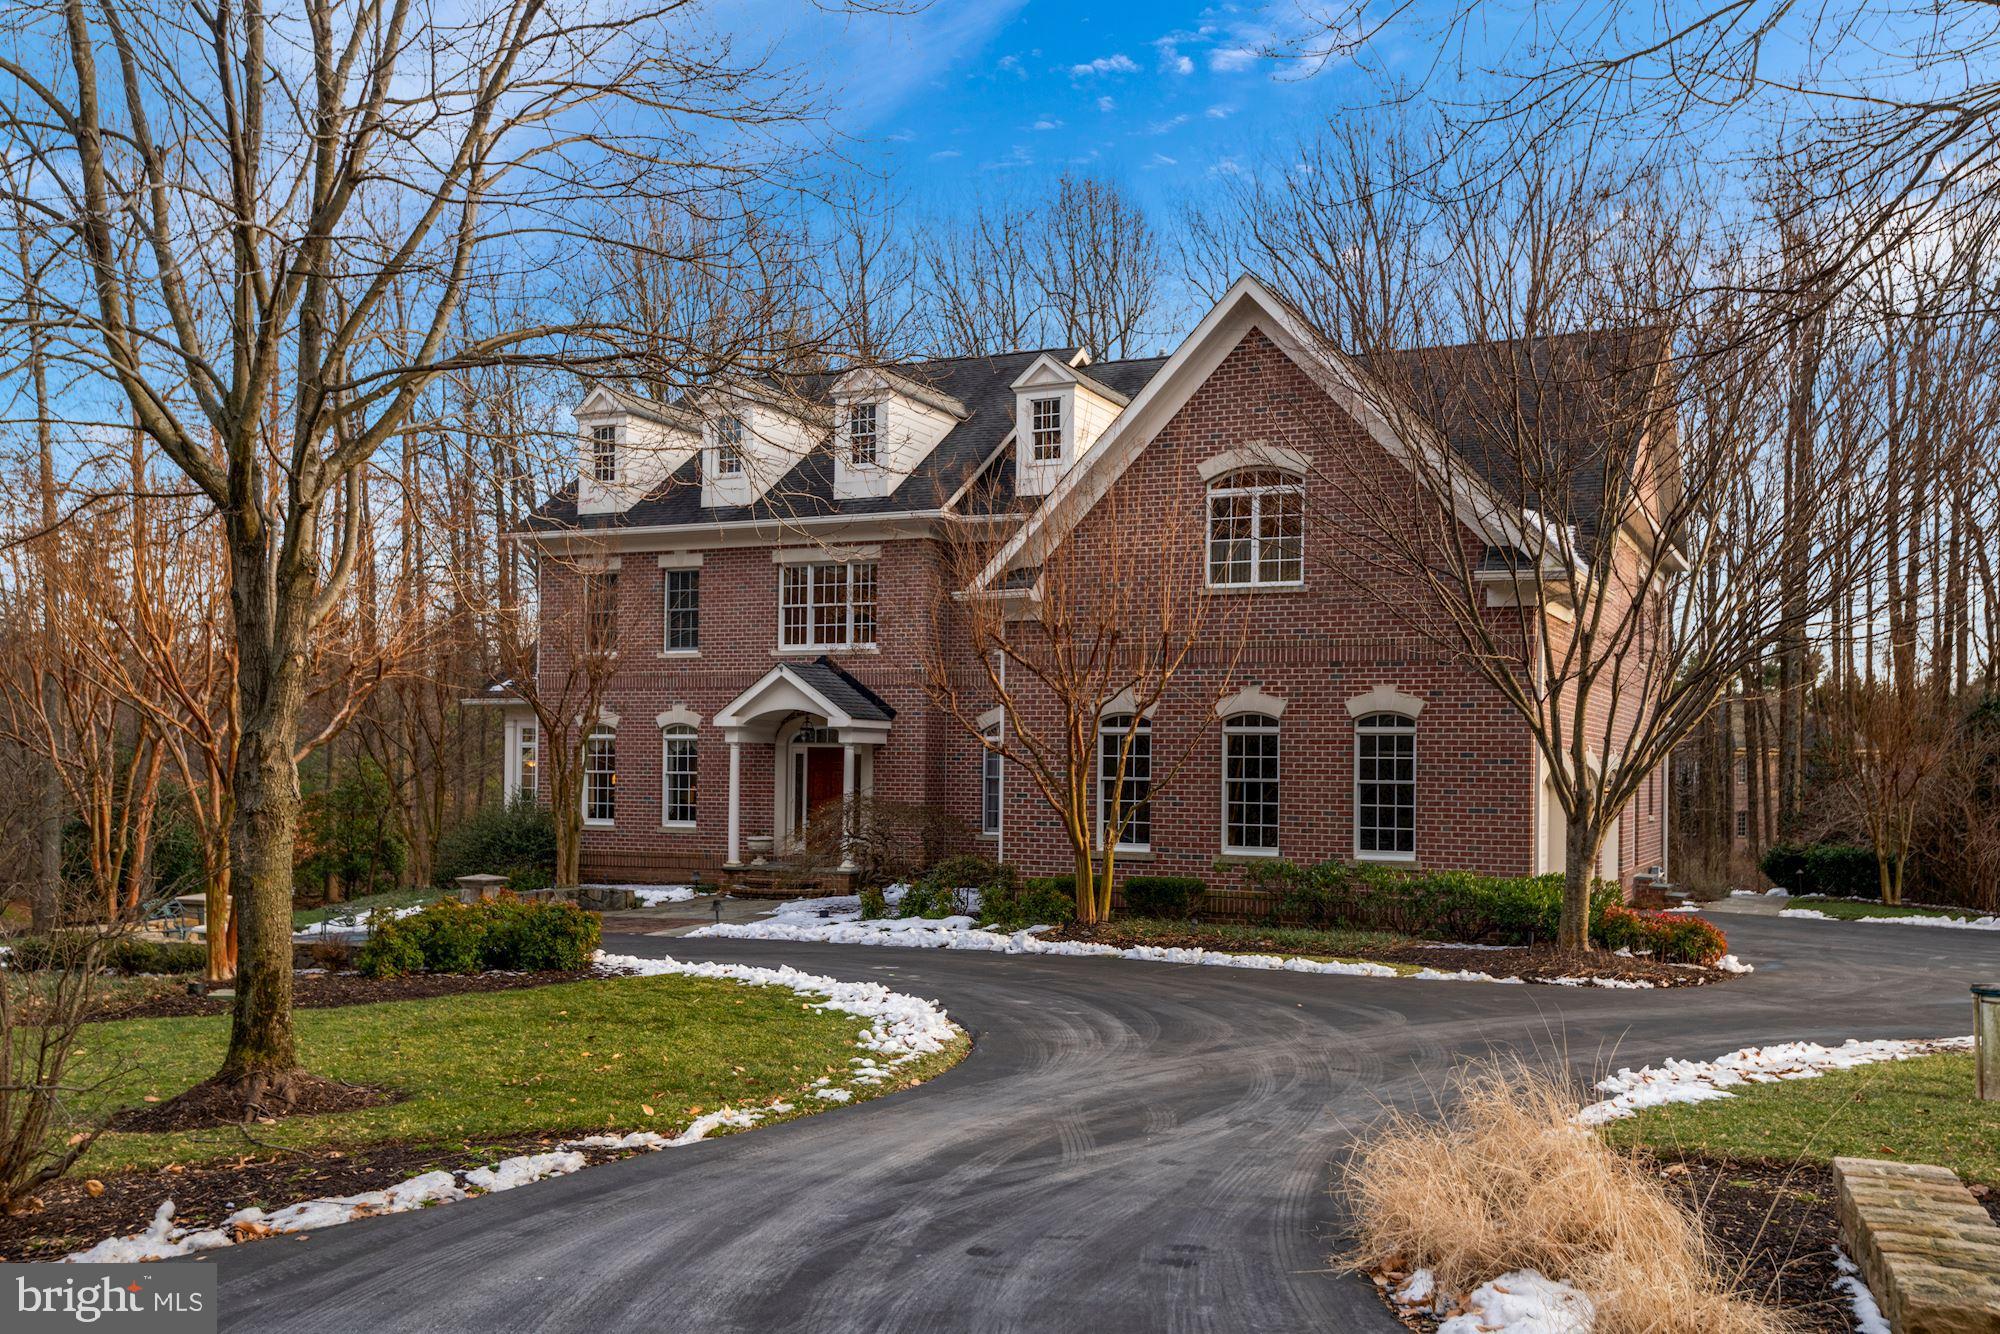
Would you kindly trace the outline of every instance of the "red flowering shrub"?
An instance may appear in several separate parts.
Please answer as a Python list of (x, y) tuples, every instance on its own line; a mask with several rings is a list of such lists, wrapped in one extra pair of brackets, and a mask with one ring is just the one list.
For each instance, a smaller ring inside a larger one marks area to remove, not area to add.
[(1726, 935), (1712, 923), (1694, 914), (1639, 911), (1615, 905), (1606, 907), (1600, 915), (1595, 934), (1606, 948), (1650, 954), (1659, 961), (1710, 966), (1727, 954)]

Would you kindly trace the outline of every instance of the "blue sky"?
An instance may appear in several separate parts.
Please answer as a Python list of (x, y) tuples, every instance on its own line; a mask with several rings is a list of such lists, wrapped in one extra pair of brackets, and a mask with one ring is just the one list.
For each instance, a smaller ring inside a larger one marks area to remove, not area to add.
[[(1311, 30), (1310, 10), (1292, 0), (1265, 6), (1179, 3), (1106, 6), (1059, 0), (938, 0), (911, 16), (811, 16), (776, 1), (750, 7), (757, 19), (737, 30), (775, 39), (784, 58), (804, 62), (838, 110), (837, 126), (860, 141), (851, 150), (916, 204), (942, 203), (989, 190), (1031, 189), (1064, 166), (1111, 177), (1128, 185), (1149, 208), (1169, 209), (1220, 174), (1251, 166), (1373, 85), (1354, 69), (1338, 63), (1308, 76), (1297, 63), (1269, 60), (1263, 49)], [(1376, 59), (1393, 58), (1394, 36), (1374, 48)]]

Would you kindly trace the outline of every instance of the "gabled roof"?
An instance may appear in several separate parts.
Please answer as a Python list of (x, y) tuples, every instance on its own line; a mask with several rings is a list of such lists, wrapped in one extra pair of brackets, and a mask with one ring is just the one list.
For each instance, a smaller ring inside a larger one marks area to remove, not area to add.
[(823, 654), (810, 662), (785, 662), (777, 664), (715, 714), (714, 725), (725, 728), (745, 726), (763, 717), (803, 709), (826, 719), (828, 727), (840, 728), (857, 726), (870, 730), (886, 727), (897, 714), (893, 707)]
[[(627, 509), (615, 513), (578, 515), (573, 481), (543, 504), (525, 526), (535, 532), (605, 531), (842, 516), (873, 517), (934, 511), (958, 493), (994, 460), (1015, 426), (1015, 395), (1011, 384), (1045, 353), (1041, 349), (901, 364), (882, 369), (961, 405), (964, 415), (924, 461), (887, 496), (834, 500), (832, 440), (822, 441), (751, 505), (703, 507), (700, 457), (690, 458), (667, 479)], [(1165, 357), (1092, 363), (1089, 378), (1121, 397), (1136, 394), (1165, 363)], [(827, 402), (843, 372), (787, 382), (795, 401)], [(1016, 506), (1010, 469), (1003, 460), (996, 468), (1001, 486), (979, 506), (992, 512)], [(1064, 360), (1077, 356), (1076, 349), (1056, 349), (1048, 354)]]
[(700, 425), (700, 416), (683, 406), (645, 398), (607, 384), (596, 384), (589, 390), (575, 412), (578, 417), (594, 414), (593, 403), (604, 402), (614, 410), (645, 418), (662, 424), (698, 432)]

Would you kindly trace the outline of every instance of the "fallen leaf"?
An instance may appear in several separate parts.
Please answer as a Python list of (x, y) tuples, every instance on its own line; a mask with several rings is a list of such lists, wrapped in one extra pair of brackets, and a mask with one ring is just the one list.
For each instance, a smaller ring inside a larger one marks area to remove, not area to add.
[(104, 1194), (105, 1188), (101, 1180), (92, 1178), (85, 1181), (84, 1186), (87, 1194), (93, 1198), (100, 1197)]
[(653, 1106), (641, 1103), (641, 1109), (644, 1115), (650, 1117), (656, 1115)]

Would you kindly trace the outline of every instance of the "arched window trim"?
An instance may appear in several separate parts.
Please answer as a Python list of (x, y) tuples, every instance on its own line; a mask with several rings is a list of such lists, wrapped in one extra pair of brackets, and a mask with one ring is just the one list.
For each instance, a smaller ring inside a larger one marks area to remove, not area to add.
[(1382, 709), (1354, 715), (1354, 844), (1356, 860), (1384, 862), (1415, 862), (1415, 817), (1418, 781), (1415, 742), (1418, 723), (1414, 712)]
[(1210, 588), (1238, 589), (1303, 587), (1305, 580), (1303, 565), (1304, 529), (1304, 480), (1300, 474), (1272, 463), (1259, 463), (1217, 475), (1207, 484), (1205, 577)]
[(694, 725), (681, 722), (669, 722), (661, 726), (661, 764), (662, 828), (691, 829), (696, 828), (699, 775), (698, 731)]
[(1134, 716), (1132, 710), (1101, 714), (1098, 728), (1097, 825), (1099, 846), (1103, 845), (1117, 811), (1129, 807), (1132, 813), (1119, 834), (1116, 851), (1150, 852), (1150, 794), (1152, 721), (1150, 716), (1140, 716), (1128, 750), (1120, 793), (1114, 794), (1109, 789), (1117, 779), (1118, 754)]
[[(1220, 780), (1222, 851), (1231, 856), (1277, 857), (1280, 853), (1280, 814), (1282, 803), (1282, 746), (1280, 717), (1263, 711), (1241, 710), (1222, 719)], [(1232, 743), (1238, 743), (1238, 754), (1232, 756)], [(1268, 801), (1258, 789), (1268, 787)]]

